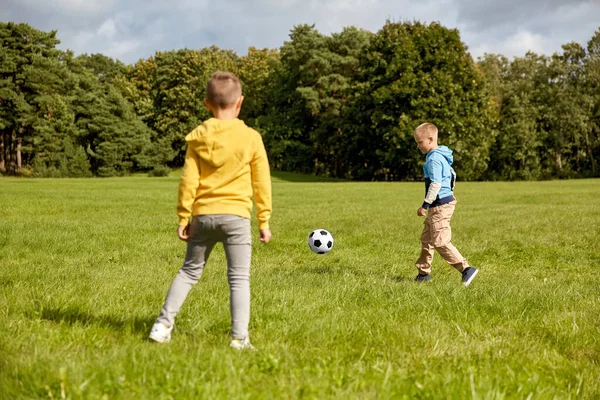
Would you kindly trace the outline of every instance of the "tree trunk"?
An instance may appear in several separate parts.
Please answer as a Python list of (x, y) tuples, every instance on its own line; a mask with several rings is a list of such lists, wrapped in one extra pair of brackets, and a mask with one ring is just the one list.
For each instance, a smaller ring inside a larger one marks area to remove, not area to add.
[(13, 129), (13, 131), (9, 133), (5, 133), (5, 144), (4, 142), (5, 150), (5, 165), (7, 174), (12, 175), (16, 175), (16, 158), (14, 152), (14, 146), (16, 138), (16, 133)]
[(17, 171), (20, 171), (22, 166), (22, 161), (21, 146), (22, 138), (17, 138), (16, 158), (16, 163)]
[(5, 165), (4, 146), (4, 132), (1, 132), (0, 135), (0, 170), (4, 170), (5, 169)]
[(595, 160), (593, 155), (592, 148), (589, 138), (589, 133), (586, 132), (585, 139), (586, 137), (586, 144), (588, 152), (588, 156), (590, 157), (592, 170), (592, 176), (596, 177), (596, 167)]

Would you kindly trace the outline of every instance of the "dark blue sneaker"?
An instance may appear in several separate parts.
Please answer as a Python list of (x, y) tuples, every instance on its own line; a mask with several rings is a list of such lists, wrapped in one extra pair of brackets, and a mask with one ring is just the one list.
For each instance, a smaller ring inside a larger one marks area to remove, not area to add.
[(478, 271), (476, 268), (470, 267), (469, 267), (462, 272), (462, 282), (464, 286), (469, 286), (469, 285), (476, 275), (477, 275)]
[(425, 275), (418, 274), (415, 279), (416, 282), (424, 282), (429, 281), (431, 280), (431, 276), (429, 274)]

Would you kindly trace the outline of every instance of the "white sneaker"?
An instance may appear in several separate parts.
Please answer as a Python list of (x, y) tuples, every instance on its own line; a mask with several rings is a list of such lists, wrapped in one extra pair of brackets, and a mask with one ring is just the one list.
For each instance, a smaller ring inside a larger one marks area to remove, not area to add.
[(255, 350), (255, 348), (250, 342), (249, 337), (242, 339), (233, 339), (230, 344), (230, 348), (231, 347), (238, 350)]
[(171, 332), (174, 326), (168, 327), (162, 323), (157, 322), (153, 326), (149, 336), (150, 339), (155, 341), (159, 343), (168, 343), (171, 338)]

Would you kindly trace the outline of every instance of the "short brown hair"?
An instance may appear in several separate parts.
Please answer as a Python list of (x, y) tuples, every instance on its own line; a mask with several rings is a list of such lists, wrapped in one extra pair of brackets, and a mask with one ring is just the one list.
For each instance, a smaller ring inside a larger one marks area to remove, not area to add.
[(226, 108), (233, 106), (237, 100), (242, 94), (240, 79), (233, 73), (224, 71), (216, 71), (207, 82), (206, 99), (213, 107)]
[(437, 139), (438, 133), (438, 129), (434, 124), (425, 122), (418, 126), (415, 130), (415, 136), (419, 136), (426, 135), (429, 137), (432, 137)]

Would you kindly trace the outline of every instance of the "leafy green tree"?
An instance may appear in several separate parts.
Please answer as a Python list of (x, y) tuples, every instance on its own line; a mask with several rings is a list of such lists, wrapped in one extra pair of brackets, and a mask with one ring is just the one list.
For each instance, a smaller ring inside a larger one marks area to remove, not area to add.
[(60, 52), (54, 48), (59, 42), (56, 38), (56, 30), (49, 33), (38, 31), (26, 24), (9, 23), (0, 23), (0, 39), (2, 43), (0, 52), (0, 169), (5, 169), (8, 174), (15, 174), (21, 169), (23, 162), (27, 163), (33, 156), (33, 146), (35, 131), (34, 126), (42, 124), (43, 105), (51, 102), (51, 98), (58, 103), (62, 85), (68, 78), (68, 72), (59, 59)]
[(260, 127), (259, 119), (266, 114), (268, 106), (268, 90), (272, 82), (274, 72), (280, 65), (280, 58), (278, 50), (262, 49), (258, 49), (254, 47), (250, 47), (247, 54), (239, 58), (237, 69), (242, 82), (244, 99), (243, 106), (239, 117), (248, 124), (256, 128)]
[(591, 133), (591, 120), (592, 100), (585, 81), (585, 65), (586, 53), (585, 49), (576, 43), (564, 44), (562, 54), (555, 53), (549, 61), (539, 101), (541, 107), (540, 126), (543, 132), (545, 153), (550, 156), (545, 159), (545, 170), (544, 177), (548, 178), (585, 176), (591, 172), (590, 163), (593, 159), (588, 156), (589, 147), (585, 144)]
[(41, 32), (26, 24), (0, 23), (0, 170), (16, 175), (23, 166), (31, 167), (40, 176), (109, 176), (152, 170), (154, 174), (183, 163), (186, 133), (211, 116), (203, 104), (207, 79), (215, 70), (228, 70), (240, 75), (246, 100), (240, 117), (262, 132), (272, 166), (277, 169), (364, 180), (420, 179), (423, 159), (414, 146), (413, 129), (426, 120), (440, 127), (440, 143), (452, 147), (460, 179), (535, 179), (600, 176), (600, 29), (595, 33), (585, 48), (575, 43), (564, 44), (562, 52), (546, 57), (531, 53), (511, 61), (500, 55), (485, 54), (475, 65), (457, 31), (433, 24), (387, 22), (376, 34), (352, 27), (325, 36), (309, 25), (295, 26), (279, 51), (251, 47), (243, 58), (214, 46), (198, 50), (166, 51), (130, 66), (100, 54), (77, 56), (57, 49), (56, 32)]
[(493, 109), (488, 96), (482, 74), (475, 68), (474, 62), (461, 41), (457, 30), (448, 29), (436, 23), (426, 25), (419, 23), (388, 23), (371, 40), (370, 45), (362, 59), (360, 84), (362, 92), (354, 107), (355, 122), (351, 142), (355, 144), (348, 151), (348, 161), (352, 166), (352, 176), (361, 179), (391, 180), (414, 179), (422, 176), (422, 159), (415, 147), (413, 133), (416, 126), (425, 121), (435, 123), (440, 131), (440, 143), (453, 148), (457, 170), (461, 179), (480, 179), (488, 165), (490, 147), (495, 135), (493, 128)]
[(102, 83), (92, 71), (84, 66), (80, 61), (75, 59), (69, 63), (69, 68), (78, 78), (77, 86), (71, 103), (79, 142), (83, 144), (90, 158), (92, 171), (99, 176), (110, 176), (127, 174), (134, 170), (147, 169), (153, 166), (154, 159), (150, 155), (151, 140), (152, 132), (139, 118), (135, 113), (133, 107), (121, 94), (119, 90), (109, 83)]
[(314, 156), (312, 145), (309, 134), (314, 124), (313, 116), (305, 104), (300, 92), (295, 89), (304, 86), (303, 76), (304, 66), (311, 57), (311, 52), (325, 46), (325, 38), (313, 26), (305, 25), (295, 26), (290, 35), (290, 41), (285, 42), (280, 49), (281, 64), (274, 71), (271, 79), (272, 83), (267, 94), (267, 114), (264, 120), (265, 127), (264, 140), (272, 167), (279, 170), (312, 173)]
[(225, 70), (237, 73), (237, 56), (231, 51), (223, 50), (213, 47), (197, 50), (182, 50), (157, 53), (155, 57), (156, 67), (154, 73), (152, 92), (154, 114), (151, 127), (156, 133), (154, 140), (164, 146), (169, 146), (174, 153), (174, 158), (170, 163), (174, 166), (182, 166), (185, 154), (185, 135), (193, 129), (202, 121), (210, 118), (210, 114), (203, 103), (205, 97), (206, 83), (211, 75), (218, 70)]
[(74, 123), (74, 117), (66, 98), (62, 96), (43, 95), (38, 97), (36, 102), (40, 113), (33, 116), (32, 128), (35, 133), (30, 147), (25, 149), (29, 153), (34, 155), (33, 164), (35, 173), (41, 176), (54, 177), (86, 177), (91, 176), (91, 165), (83, 148), (77, 140), (77, 129)]
[(58, 42), (55, 37), (56, 32), (46, 33), (36, 30), (25, 24), (0, 24), (0, 33), (3, 43), (0, 61), (2, 78), (0, 85), (2, 125), (3, 163), (9, 173), (16, 173), (21, 166), (21, 161), (34, 166), (38, 174), (50, 176), (89, 176), (90, 170), (102, 176), (128, 173), (132, 170), (150, 167), (148, 157), (144, 158), (146, 150), (150, 143), (151, 132), (135, 114), (131, 106), (108, 80), (109, 75), (116, 77), (120, 72), (103, 73), (108, 57), (73, 57), (72, 53), (54, 49)]
[(152, 92), (153, 90), (156, 72), (156, 64), (154, 58), (151, 57), (147, 59), (142, 59), (132, 66), (128, 67), (124, 78), (128, 84), (128, 88), (124, 93), (124, 97), (132, 104), (137, 115), (150, 127), (154, 126), (153, 96)]
[(489, 96), (496, 114), (494, 120), (497, 125), (499, 116), (498, 114), (501, 109), (507, 77), (510, 67), (510, 62), (504, 55), (486, 53), (486, 54), (478, 59), (476, 67), (483, 76), (487, 92)]
[(290, 40), (280, 49), (281, 65), (273, 74), (273, 85), (269, 93), (269, 105), (265, 141), (273, 163), (278, 168), (334, 176), (347, 176), (345, 154), (347, 145), (344, 120), (351, 104), (356, 95), (355, 79), (360, 65), (359, 59), (369, 42), (370, 33), (351, 27), (331, 36), (322, 35), (311, 25), (298, 25), (291, 31)]
[(508, 66), (504, 64), (502, 74), (505, 78), (502, 88), (502, 97), (500, 107), (498, 129), (499, 133), (492, 147), (491, 152), (490, 170), (487, 174), (487, 178), (512, 180), (521, 179), (540, 179), (542, 175), (542, 158), (544, 138), (539, 127), (541, 112), (538, 100), (540, 89), (544, 84), (544, 79), (547, 62), (546, 58), (530, 52), (523, 58), (515, 58)]
[(346, 160), (347, 149), (350, 144), (346, 131), (350, 110), (349, 106), (355, 102), (359, 94), (356, 80), (360, 70), (360, 58), (369, 44), (372, 33), (352, 27), (326, 37), (325, 46), (322, 51), (313, 53), (306, 66), (313, 66), (304, 70), (311, 73), (312, 77), (308, 76), (304, 81), (304, 86), (297, 88), (303, 99), (315, 122), (310, 134), (315, 158), (315, 174), (339, 177), (350, 177)]
[(584, 62), (585, 72), (585, 87), (590, 96), (591, 105), (590, 118), (590, 131), (585, 134), (585, 141), (590, 165), (591, 175), (596, 177), (600, 176), (600, 75), (600, 27), (587, 44), (587, 57)]
[(84, 67), (92, 71), (93, 74), (98, 78), (101, 83), (110, 83), (114, 84), (115, 80), (126, 74), (128, 69), (126, 65), (120, 61), (111, 58), (101, 54), (82, 54), (76, 58)]

